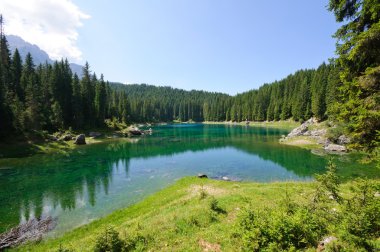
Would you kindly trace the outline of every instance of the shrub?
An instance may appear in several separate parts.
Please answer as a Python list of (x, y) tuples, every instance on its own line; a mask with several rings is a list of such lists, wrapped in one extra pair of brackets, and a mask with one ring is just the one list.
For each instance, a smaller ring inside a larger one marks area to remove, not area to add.
[(127, 252), (132, 251), (146, 251), (146, 249), (148, 242), (148, 238), (137, 232), (131, 234), (126, 237), (124, 244), (123, 251)]
[(96, 252), (119, 252), (123, 251), (123, 246), (124, 248), (125, 242), (120, 239), (119, 234), (114, 228), (110, 226), (105, 229), (96, 239), (94, 250)]
[(344, 128), (343, 126), (338, 124), (333, 127), (328, 128), (326, 136), (329, 140), (335, 143), (337, 143), (339, 136), (343, 135), (344, 133)]
[(266, 209), (262, 212), (255, 213), (251, 210), (245, 210), (240, 217), (237, 228), (237, 234), (241, 237), (243, 248), (249, 251), (261, 251), (266, 250), (270, 251), (303, 249), (315, 246), (323, 235), (327, 233), (326, 225), (322, 225), (318, 219), (318, 217), (306, 208), (298, 206), (293, 212), (286, 213), (283, 209)]
[(222, 208), (219, 206), (219, 203), (217, 199), (213, 198), (212, 199), (210, 202), (210, 209), (215, 212), (219, 214), (226, 214), (226, 211)]
[(342, 218), (341, 238), (349, 243), (354, 244), (359, 247), (363, 247), (369, 251), (373, 250), (373, 240), (380, 237), (380, 198), (375, 196), (376, 191), (379, 190), (379, 185), (367, 180), (359, 179), (361, 180), (356, 181), (354, 185), (351, 189), (352, 193), (352, 197), (346, 200), (343, 207)]
[(207, 191), (203, 188), (203, 184), (201, 187), (200, 194), (200, 198), (201, 200), (206, 198), (208, 195)]

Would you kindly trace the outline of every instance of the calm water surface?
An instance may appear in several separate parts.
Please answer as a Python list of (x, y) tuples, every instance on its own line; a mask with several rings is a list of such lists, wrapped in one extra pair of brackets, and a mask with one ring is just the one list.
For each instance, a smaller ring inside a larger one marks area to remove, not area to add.
[(282, 134), (286, 134), (287, 130), (256, 127), (190, 124), (155, 126), (153, 135), (140, 138), (110, 140), (102, 143), (82, 146), (65, 155), (37, 155), (26, 158), (10, 159), (0, 164), (0, 232), (34, 217), (51, 215), (58, 218), (58, 225), (51, 235), (58, 235), (63, 232), (108, 214), (115, 210), (133, 204), (146, 196), (171, 184), (182, 177), (205, 173), (209, 176), (219, 178), (223, 176), (246, 181), (266, 181), (311, 180), (314, 173), (323, 171), (327, 158), (314, 155), (303, 149), (278, 144), (278, 140)]

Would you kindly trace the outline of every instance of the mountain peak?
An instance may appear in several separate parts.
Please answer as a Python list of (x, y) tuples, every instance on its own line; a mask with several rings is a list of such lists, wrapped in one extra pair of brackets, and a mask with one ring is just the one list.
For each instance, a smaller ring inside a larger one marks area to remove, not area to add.
[[(36, 65), (47, 63), (51, 63), (50, 64), (54, 62), (49, 56), (46, 52), (39, 48), (37, 45), (29, 43), (20, 37), (15, 35), (8, 35), (6, 36), (8, 43), (8, 44), (12, 54), (13, 54), (16, 48), (17, 48), (19, 52), (22, 59), (25, 59), (27, 53), (31, 53), (32, 56), (35, 64)], [(82, 75), (82, 70), (83, 66), (74, 63), (70, 63), (70, 67), (74, 75), (75, 72), (80, 78)]]

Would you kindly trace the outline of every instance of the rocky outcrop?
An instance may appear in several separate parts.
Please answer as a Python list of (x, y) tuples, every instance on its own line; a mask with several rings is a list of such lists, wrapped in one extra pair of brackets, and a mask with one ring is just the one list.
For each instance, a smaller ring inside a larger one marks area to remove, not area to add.
[(327, 129), (321, 127), (316, 119), (312, 118), (303, 123), (298, 127), (294, 129), (285, 137), (279, 141), (283, 142), (292, 138), (304, 136), (315, 140), (317, 144), (322, 145), (324, 150), (334, 153), (339, 152), (347, 152), (347, 148), (343, 145), (350, 143), (350, 139), (346, 136), (342, 134), (333, 144), (327, 137)]
[(85, 135), (83, 134), (81, 134), (77, 136), (74, 143), (78, 145), (82, 145), (86, 144)]

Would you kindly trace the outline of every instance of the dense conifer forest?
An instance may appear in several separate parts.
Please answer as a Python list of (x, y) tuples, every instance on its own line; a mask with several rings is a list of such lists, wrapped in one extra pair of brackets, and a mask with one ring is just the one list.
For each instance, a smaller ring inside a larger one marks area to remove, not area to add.
[(302, 121), (313, 116), (320, 120), (328, 118), (346, 124), (346, 130), (352, 135), (358, 147), (377, 147), (380, 124), (379, 100), (380, 80), (380, 39), (379, 4), (373, 4), (369, 1), (360, 2), (350, 1), (343, 5), (338, 1), (330, 1), (329, 10), (333, 12), (338, 22), (345, 22), (336, 33), (338, 58), (327, 64), (323, 63), (316, 69), (300, 70), (279, 81), (262, 85), (259, 89), (232, 96), (226, 94), (192, 90), (188, 91), (167, 87), (159, 87), (148, 85), (123, 85), (119, 83), (109, 83), (105, 81), (103, 75), (99, 77), (91, 72), (88, 62), (83, 69), (83, 76), (80, 80), (77, 75), (72, 74), (67, 60), (58, 61), (53, 64), (34, 65), (32, 56), (28, 54), (23, 60), (17, 50), (11, 56), (5, 36), (1, 31), (0, 43), (0, 137), (36, 130), (46, 130), (51, 131), (70, 128), (79, 129), (103, 127), (105, 119), (127, 123), (181, 121), (271, 121), (291, 119)]

